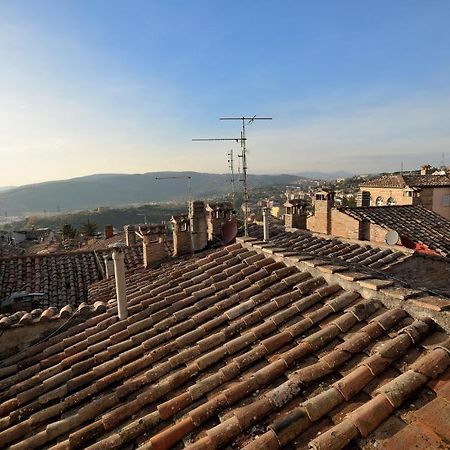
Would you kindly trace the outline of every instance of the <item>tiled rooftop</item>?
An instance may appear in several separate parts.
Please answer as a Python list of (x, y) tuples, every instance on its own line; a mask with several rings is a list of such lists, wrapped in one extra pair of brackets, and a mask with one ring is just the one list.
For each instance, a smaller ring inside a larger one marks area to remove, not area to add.
[[(405, 252), (395, 249), (366, 244), (362, 242), (350, 242), (344, 239), (319, 236), (306, 230), (292, 231), (287, 231), (281, 226), (272, 226), (270, 230), (271, 237), (269, 243), (260, 242), (256, 244), (290, 256), (299, 256), (305, 261), (309, 260), (311, 265), (319, 265), (325, 262), (333, 261), (338, 265), (345, 267), (356, 265), (360, 271), (366, 268), (378, 271), (385, 271), (411, 256), (411, 252)], [(261, 240), (263, 236), (263, 231), (261, 226), (253, 224), (248, 228), (250, 236)]]
[[(429, 444), (449, 448), (450, 387), (448, 367), (450, 363), (450, 340), (424, 314), (412, 317), (406, 311), (375, 298), (362, 298), (365, 280), (348, 281), (345, 290), (327, 275), (321, 276), (262, 254), (245, 241), (189, 260), (179, 260), (152, 271), (137, 270), (127, 277), (129, 318), (118, 322), (114, 299), (104, 313), (73, 326), (0, 362), (0, 446), (26, 450), (37, 448), (69, 449), (82, 448), (96, 449), (139, 448), (156, 450), (171, 448), (211, 449), (227, 446), (252, 449), (304, 448), (337, 449), (352, 441), (353, 448), (367, 448), (368, 442), (394, 448), (397, 441)], [(106, 292), (108, 282), (102, 281), (97, 292), (93, 285), (90, 294)], [(369, 280), (367, 289), (378, 289)], [(390, 286), (393, 300), (397, 291)]]
[(339, 209), (347, 214), (359, 220), (367, 220), (383, 227), (397, 231), (402, 237), (406, 237), (415, 242), (421, 242), (427, 245), (427, 247), (437, 252), (443, 256), (450, 256), (450, 221), (438, 214), (422, 206), (409, 206), (393, 206), (371, 207), (345, 208)]
[[(47, 295), (40, 302), (40, 308), (55, 307), (59, 309), (69, 304), (75, 306), (86, 300), (89, 286), (102, 278), (99, 262), (103, 264), (103, 251), (96, 252), (90, 251), (80, 251), (43, 255), (33, 255), (20, 257), (0, 258), (0, 300), (7, 299), (14, 292), (25, 291), (29, 293), (36, 292), (42, 292)], [(127, 270), (142, 266), (142, 245), (127, 247), (125, 253), (125, 262)]]
[(415, 187), (419, 188), (428, 187), (439, 187), (450, 186), (450, 176), (446, 175), (419, 175), (421, 174), (414, 175), (401, 174), (397, 175), (387, 175), (371, 180), (365, 182), (360, 185), (362, 187), (390, 187), (394, 188)]

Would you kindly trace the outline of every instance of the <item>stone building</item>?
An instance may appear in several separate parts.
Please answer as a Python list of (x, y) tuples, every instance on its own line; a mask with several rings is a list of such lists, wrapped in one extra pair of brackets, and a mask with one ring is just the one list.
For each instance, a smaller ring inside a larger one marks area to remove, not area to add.
[(365, 182), (360, 185), (361, 192), (367, 192), (370, 196), (370, 204), (365, 204), (362, 206), (372, 206), (415, 205), (420, 204), (426, 208), (435, 212), (450, 220), (450, 176), (441, 172), (433, 173), (430, 166), (422, 166), (420, 173), (416, 174), (407, 174), (389, 175)]

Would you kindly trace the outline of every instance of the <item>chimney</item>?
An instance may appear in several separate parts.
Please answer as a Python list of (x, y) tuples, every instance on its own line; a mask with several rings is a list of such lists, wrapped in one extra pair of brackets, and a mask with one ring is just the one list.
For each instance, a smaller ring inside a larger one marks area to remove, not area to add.
[(111, 254), (107, 253), (108, 254), (104, 254), (103, 258), (104, 258), (105, 267), (106, 277), (109, 278), (113, 276), (114, 272), (114, 263)]
[(128, 314), (126, 292), (125, 272), (124, 255), (123, 249), (125, 245), (122, 243), (117, 243), (110, 246), (112, 249), (112, 258), (114, 265), (114, 269), (116, 289), (117, 304), (118, 314), (119, 320), (123, 320), (127, 318)]
[(325, 234), (331, 234), (331, 228), (332, 224), (331, 222), (332, 208), (334, 205), (334, 199), (335, 193), (331, 191), (330, 192), (324, 191), (320, 191), (315, 194), (315, 214), (314, 212), (315, 220), (315, 227), (314, 231)]
[(269, 222), (270, 208), (268, 207), (264, 207), (263, 209), (262, 207), (263, 223), (263, 238), (264, 242), (266, 242), (270, 239)]
[(306, 201), (299, 199), (292, 199), (284, 203), (285, 211), (284, 218), (285, 224), (285, 228), (307, 229), (307, 220)]
[(218, 203), (208, 203), (206, 209), (208, 213), (207, 224), (208, 236), (208, 240), (212, 241), (218, 238), (220, 241), (223, 237), (222, 231), (222, 227), (230, 220), (233, 208), (231, 202), (222, 202)]
[(108, 239), (114, 236), (114, 230), (112, 225), (105, 225), (104, 230), (104, 238), (107, 239)]
[(173, 256), (179, 256), (192, 253), (192, 242), (190, 230), (190, 222), (189, 218), (187, 214), (176, 216), (172, 216), (171, 220), (173, 231), (173, 241), (174, 251)]
[(420, 174), (423, 175), (427, 175), (431, 174), (431, 166), (429, 165), (422, 165), (421, 167)]
[(126, 240), (126, 244), (127, 246), (131, 246), (136, 244), (136, 240), (135, 227), (134, 225), (125, 225), (124, 228), (125, 236)]
[(143, 241), (143, 249), (144, 267), (147, 268), (164, 259), (168, 256), (168, 251), (166, 241), (166, 228), (165, 224), (150, 224), (148, 225), (140, 225), (136, 232)]
[(194, 252), (203, 250), (207, 245), (208, 238), (207, 225), (207, 221), (206, 214), (205, 205), (203, 201), (190, 201), (189, 206), (190, 229), (192, 237), (192, 246)]
[(369, 191), (361, 191), (359, 192), (358, 192), (356, 201), (357, 203), (357, 207), (369, 207), (371, 203), (371, 196)]

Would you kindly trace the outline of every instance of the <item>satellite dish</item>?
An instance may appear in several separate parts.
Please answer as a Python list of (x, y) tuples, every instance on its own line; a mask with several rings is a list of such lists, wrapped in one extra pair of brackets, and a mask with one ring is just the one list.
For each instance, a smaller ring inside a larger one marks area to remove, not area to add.
[(222, 232), (223, 242), (225, 244), (227, 244), (233, 241), (237, 235), (238, 231), (237, 223), (236, 219), (233, 218), (225, 223), (222, 228)]
[(399, 234), (395, 230), (391, 230), (387, 232), (385, 236), (385, 242), (389, 245), (396, 245), (399, 240)]

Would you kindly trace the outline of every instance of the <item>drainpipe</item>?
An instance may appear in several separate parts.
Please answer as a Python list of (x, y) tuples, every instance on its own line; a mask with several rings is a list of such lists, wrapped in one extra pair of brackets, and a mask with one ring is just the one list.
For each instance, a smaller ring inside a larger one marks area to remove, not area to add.
[(114, 268), (116, 287), (116, 291), (118, 314), (119, 320), (127, 319), (128, 315), (126, 294), (125, 271), (124, 258), (124, 254), (123, 250), (126, 245), (122, 243), (117, 243), (112, 245), (112, 259), (114, 263)]
[(264, 207), (262, 211), (263, 217), (263, 238), (264, 242), (267, 242), (269, 239), (269, 214), (270, 208), (266, 207)]

